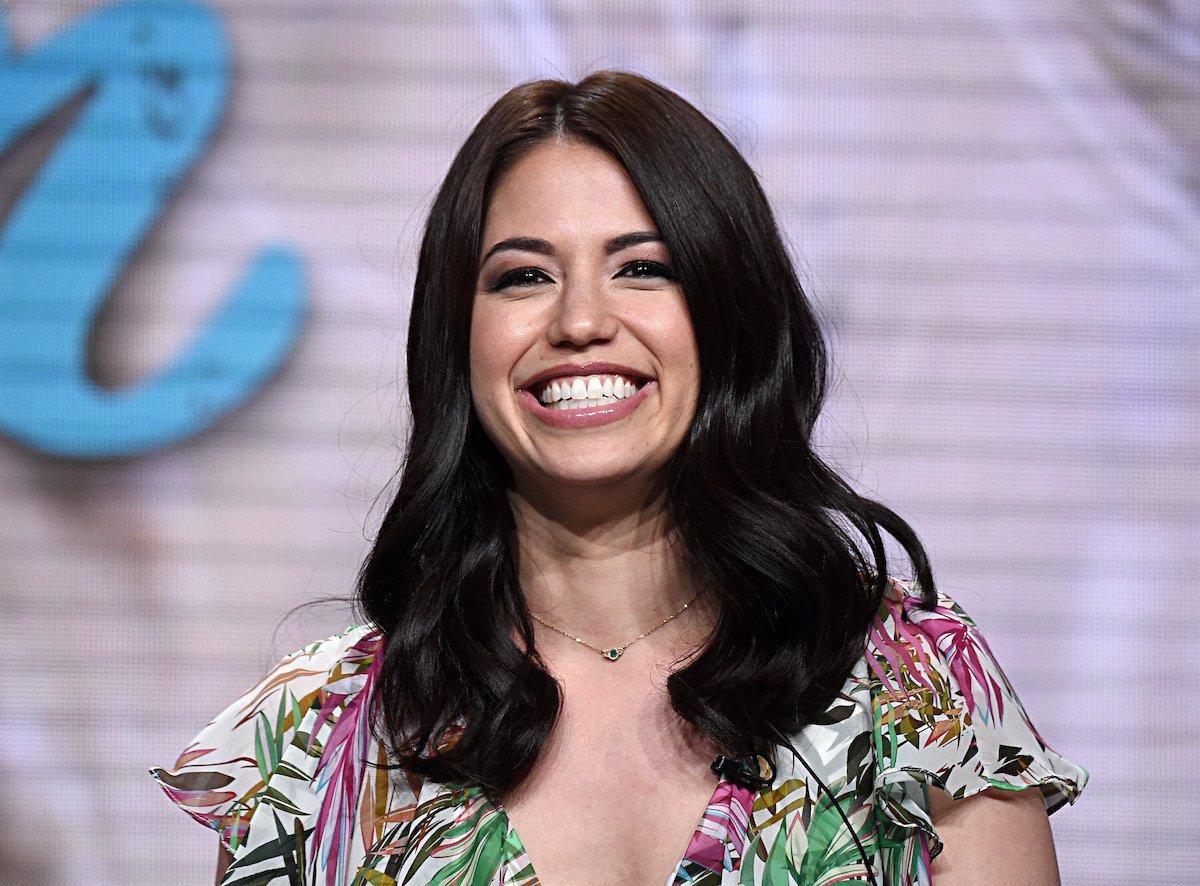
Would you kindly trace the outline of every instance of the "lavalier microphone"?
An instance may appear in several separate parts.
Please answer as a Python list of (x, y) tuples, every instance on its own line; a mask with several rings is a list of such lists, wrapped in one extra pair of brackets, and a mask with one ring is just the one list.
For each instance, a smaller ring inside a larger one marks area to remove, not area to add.
[(711, 770), (729, 781), (741, 787), (757, 792), (770, 785), (774, 778), (775, 773), (769, 761), (765, 758), (751, 752), (735, 757), (720, 755), (711, 764)]

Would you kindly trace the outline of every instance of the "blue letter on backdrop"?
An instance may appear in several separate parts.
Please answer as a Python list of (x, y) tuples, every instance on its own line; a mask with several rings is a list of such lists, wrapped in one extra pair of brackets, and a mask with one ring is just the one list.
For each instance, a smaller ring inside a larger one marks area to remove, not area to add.
[(92, 98), (14, 208), (0, 235), (0, 430), (37, 450), (72, 457), (128, 456), (180, 440), (210, 425), (218, 415), (244, 401), (282, 361), (295, 339), (303, 312), (303, 280), (297, 257), (283, 249), (266, 249), (256, 258), (208, 325), (160, 372), (123, 391), (100, 390), (87, 376), (86, 344), (99, 307), (162, 209), (180, 177), (198, 158), (218, 119), (226, 96), (229, 72), (227, 40), (214, 14), (194, 4), (162, 1), (120, 3), (91, 13), (17, 59), (12, 55), (0, 26), (0, 148), (89, 86)]

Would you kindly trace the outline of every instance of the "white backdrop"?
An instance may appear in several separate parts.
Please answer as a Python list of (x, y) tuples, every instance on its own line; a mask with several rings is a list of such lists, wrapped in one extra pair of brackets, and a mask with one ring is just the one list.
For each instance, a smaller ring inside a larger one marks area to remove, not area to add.
[[(203, 724), (289, 649), (345, 626), (349, 612), (329, 606), (283, 621), (303, 601), (348, 592), (404, 437), (401, 363), (414, 249), (427, 205), (454, 151), (481, 112), (512, 83), (547, 74), (575, 78), (600, 67), (632, 68), (679, 89), (721, 124), (759, 169), (834, 341), (838, 378), (824, 430), (825, 451), (859, 483), (910, 519), (928, 544), (939, 581), (979, 622), (1046, 740), (1093, 774), (1080, 803), (1052, 818), (1066, 884), (1158, 882), (1186, 878), (1196, 842), (1200, 609), (1193, 602), (1200, 533), (1200, 292), (1200, 128), (1200, 16), (1186, 0), (956, 0), (941, 4), (583, 0), (333, 2), (221, 0), (218, 9), (233, 42), (233, 86), (224, 123), (113, 291), (92, 340), (91, 372), (106, 387), (128, 386), (165, 361), (187, 340), (265, 239), (289, 242), (304, 259), (310, 314), (289, 362), (253, 399), (202, 434), (152, 455), (95, 462), (47, 457), (0, 437), (0, 883), (208, 883), (217, 839), (170, 807), (143, 773), (151, 763), (168, 763)], [(93, 4), (63, 0), (10, 0), (0, 8), (17, 53), (45, 40)], [(0, 153), (0, 198), (6, 181), (18, 160)]]

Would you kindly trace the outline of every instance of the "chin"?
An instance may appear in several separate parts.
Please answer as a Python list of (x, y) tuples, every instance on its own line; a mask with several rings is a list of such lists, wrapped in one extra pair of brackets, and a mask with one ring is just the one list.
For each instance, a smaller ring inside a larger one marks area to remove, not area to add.
[(629, 469), (623, 470), (609, 470), (599, 469), (595, 466), (589, 466), (585, 469), (560, 471), (547, 474), (548, 485), (559, 485), (565, 488), (613, 488), (628, 482), (647, 482), (648, 478), (641, 472)]
[(585, 462), (555, 465), (542, 465), (534, 481), (538, 486), (551, 491), (560, 488), (565, 491), (594, 489), (615, 491), (620, 487), (633, 483), (646, 489), (655, 484), (662, 474), (662, 468), (656, 470), (644, 464), (616, 463), (599, 463), (594, 459)]

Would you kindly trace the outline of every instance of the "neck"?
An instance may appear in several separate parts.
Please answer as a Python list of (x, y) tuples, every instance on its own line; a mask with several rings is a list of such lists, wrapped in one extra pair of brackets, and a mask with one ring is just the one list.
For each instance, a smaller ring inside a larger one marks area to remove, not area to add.
[[(674, 613), (697, 594), (667, 523), (662, 492), (624, 508), (601, 507), (586, 494), (552, 497), (549, 508), (535, 497), (514, 493), (509, 497), (515, 522), (518, 576), (529, 610), (550, 623), (599, 645), (622, 644)], [(702, 622), (688, 613), (689, 628), (694, 629)], [(660, 642), (679, 634), (664, 628)], [(569, 511), (563, 504), (564, 498), (570, 502)]]

